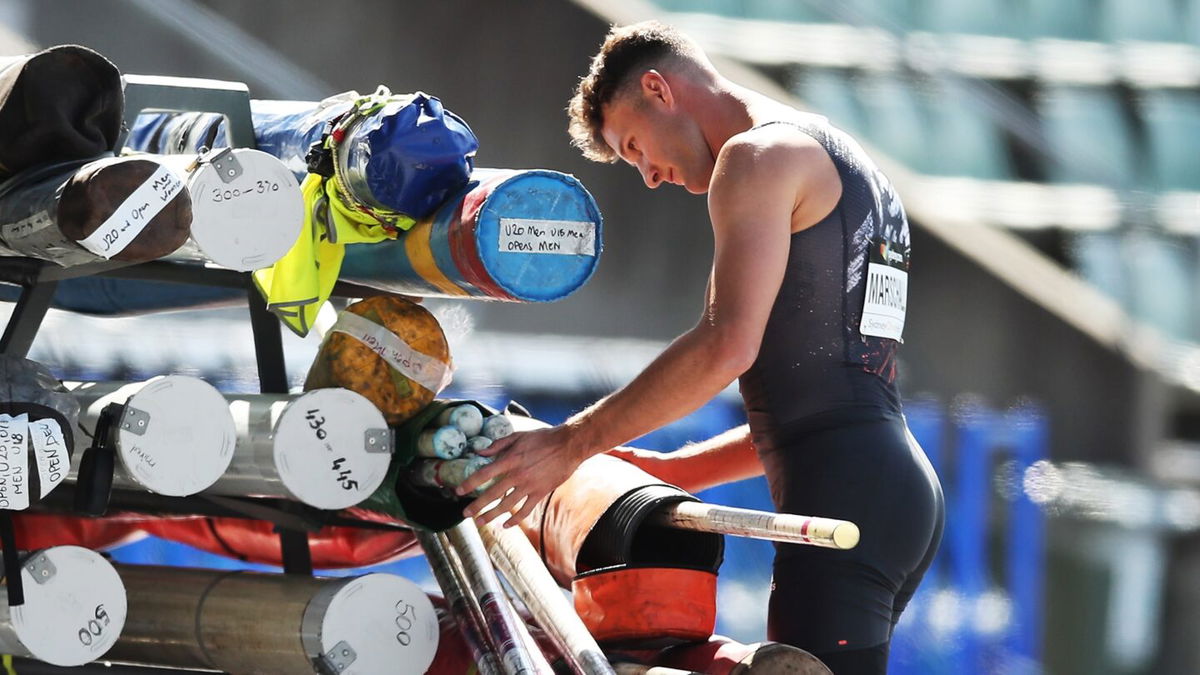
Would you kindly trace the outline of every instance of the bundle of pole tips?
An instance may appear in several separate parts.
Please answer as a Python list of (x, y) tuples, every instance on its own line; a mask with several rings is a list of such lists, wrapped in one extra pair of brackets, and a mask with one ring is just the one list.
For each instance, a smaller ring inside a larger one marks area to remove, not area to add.
[[(513, 433), (513, 423), (503, 414), (492, 415), (485, 418), (479, 408), (469, 403), (447, 408), (438, 415), (430, 426), (420, 433), (417, 440), (417, 455), (421, 458), (415, 462), (409, 477), (415, 485), (440, 489), (448, 493), (468, 479), (475, 472), (492, 462), (492, 458), (476, 454), (489, 447), (492, 443)], [(475, 490), (477, 495), (490, 486), (490, 482)]]

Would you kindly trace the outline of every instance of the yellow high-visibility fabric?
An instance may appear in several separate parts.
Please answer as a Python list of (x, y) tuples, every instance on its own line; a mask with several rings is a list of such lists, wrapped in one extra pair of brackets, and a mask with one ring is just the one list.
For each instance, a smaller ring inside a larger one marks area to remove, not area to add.
[[(300, 336), (307, 336), (320, 308), (329, 297), (338, 278), (344, 257), (346, 244), (376, 242), (395, 237), (395, 233), (384, 228), (376, 219), (351, 207), (338, 191), (337, 182), (311, 173), (301, 185), (305, 206), (305, 217), (300, 236), (288, 253), (271, 267), (254, 271), (254, 281), (266, 300), (267, 308), (277, 314), (288, 328)], [(415, 221), (400, 216), (391, 223), (403, 230), (411, 228)], [(318, 202), (323, 198), (328, 206), (325, 222), (318, 222)], [(328, 228), (333, 228), (332, 237)]]

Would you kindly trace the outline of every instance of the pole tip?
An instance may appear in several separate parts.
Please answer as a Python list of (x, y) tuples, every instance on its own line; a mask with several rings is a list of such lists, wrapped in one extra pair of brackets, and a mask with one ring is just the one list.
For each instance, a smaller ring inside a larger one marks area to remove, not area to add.
[(860, 531), (856, 524), (849, 522), (845, 522), (834, 529), (832, 539), (836, 547), (843, 550), (853, 549), (859, 543), (860, 537)]

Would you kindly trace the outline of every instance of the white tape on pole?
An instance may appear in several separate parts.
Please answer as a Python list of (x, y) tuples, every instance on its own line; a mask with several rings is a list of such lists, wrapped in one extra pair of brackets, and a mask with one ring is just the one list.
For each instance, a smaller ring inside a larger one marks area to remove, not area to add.
[(388, 363), (396, 371), (435, 393), (441, 391), (451, 380), (452, 372), (446, 363), (418, 351), (386, 328), (354, 313), (343, 310), (330, 331), (344, 333), (358, 340), (371, 349)]
[(572, 221), (519, 218), (501, 218), (498, 245), (499, 251), (507, 253), (516, 253), (595, 256), (596, 224), (586, 221)]
[(40, 481), (39, 499), (44, 497), (65, 479), (70, 469), (70, 458), (67, 452), (65, 437), (57, 419), (44, 419), (30, 422), (28, 431), (32, 442)]
[(4, 413), (0, 418), (0, 509), (21, 510), (28, 508), (30, 502), (29, 495), (28, 460), (27, 452), (28, 442), (28, 414), (22, 414), (15, 417)]
[(185, 187), (178, 175), (168, 167), (161, 166), (127, 198), (117, 208), (93, 233), (77, 243), (90, 251), (108, 260), (121, 252), (137, 237), (150, 221), (160, 213)]

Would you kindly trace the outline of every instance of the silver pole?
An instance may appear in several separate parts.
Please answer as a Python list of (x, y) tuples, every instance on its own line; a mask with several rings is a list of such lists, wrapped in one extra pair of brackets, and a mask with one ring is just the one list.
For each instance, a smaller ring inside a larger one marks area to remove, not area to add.
[[(111, 404), (124, 405), (124, 410), (114, 424), (113, 437), (118, 464), (112, 481), (115, 487), (138, 489), (169, 496), (189, 496), (209, 487), (226, 471), (232, 458), (236, 442), (236, 430), (225, 399), (214, 387), (195, 377), (170, 375), (157, 377), (144, 382), (67, 382), (66, 386), (81, 405), (80, 425), (85, 432), (75, 434), (77, 458), (95, 432), (101, 413)], [(78, 469), (77, 463), (69, 479), (74, 479)]]
[(554, 675), (554, 670), (546, 656), (530, 631), (528, 626), (513, 604), (511, 594), (504, 596), (506, 606), (511, 613), (518, 618), (516, 625), (518, 636), (531, 654), (538, 668), (537, 672), (543, 675)]
[(252, 495), (291, 498), (322, 509), (341, 509), (356, 505), (369, 497), (385, 480), (393, 449), (392, 434), (379, 410), (365, 397), (346, 389), (327, 388), (296, 395), (265, 394), (226, 396), (237, 435), (236, 449), (227, 471), (207, 489), (206, 493), (236, 496)]
[(613, 665), (616, 675), (701, 675), (697, 672), (660, 666), (654, 666), (639, 664), (628, 662), (618, 662)]
[(0, 649), (3, 653), (33, 658), (63, 667), (79, 666), (105, 656), (123, 630), (126, 620), (126, 587), (110, 563), (97, 553), (78, 546), (58, 546), (31, 553), (20, 568), (26, 603), (10, 608), (6, 592), (0, 587)]
[(293, 575), (122, 565), (119, 569), (129, 591), (129, 619), (124, 633), (109, 655), (110, 660), (184, 668), (211, 668), (225, 672), (264, 675), (290, 675), (313, 672), (318, 661), (326, 671), (355, 675), (372, 675), (382, 672), (419, 675), (432, 663), (440, 632), (432, 603), (415, 584), (392, 574), (373, 574), (347, 579), (322, 579)]

